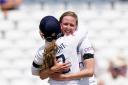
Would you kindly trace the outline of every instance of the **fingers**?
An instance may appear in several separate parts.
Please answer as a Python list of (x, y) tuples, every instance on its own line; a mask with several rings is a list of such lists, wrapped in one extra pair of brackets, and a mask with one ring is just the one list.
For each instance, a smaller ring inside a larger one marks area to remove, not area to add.
[(59, 59), (58, 58), (57, 63), (64, 63)]
[(71, 62), (67, 62), (62, 64), (64, 65), (62, 66), (67, 67), (71, 67)]
[(62, 68), (70, 68), (71, 66), (71, 64), (69, 64), (65, 63), (67, 64), (63, 64)]
[(71, 66), (71, 63), (69, 62), (64, 63), (60, 63), (60, 60), (56, 60), (55, 62), (57, 63), (51, 68), (52, 72), (57, 72), (61, 73), (66, 70), (69, 70)]
[(69, 61), (68, 63), (64, 63), (62, 67), (61, 68), (63, 71), (68, 70), (70, 69), (71, 65), (71, 63)]

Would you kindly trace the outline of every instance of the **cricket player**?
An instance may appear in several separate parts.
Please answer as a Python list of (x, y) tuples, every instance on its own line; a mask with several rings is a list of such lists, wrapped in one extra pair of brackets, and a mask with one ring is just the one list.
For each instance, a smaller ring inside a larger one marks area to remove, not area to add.
[[(94, 50), (89, 40), (88, 39), (87, 34), (85, 38), (82, 42), (80, 42), (77, 47), (78, 56), (80, 59), (79, 58), (80, 62), (79, 60), (79, 66), (81, 70), (79, 72), (71, 74), (66, 74), (64, 75), (62, 74), (58, 76), (57, 75), (51, 78), (54, 78), (56, 80), (70, 80), (81, 79), (80, 84), (80, 85), (84, 84), (85, 85), (95, 85), (97, 84), (96, 79), (94, 75), (94, 66), (95, 68), (94, 64), (95, 66), (94, 55)], [(74, 13), (76, 12), (69, 11), (65, 12), (61, 15), (59, 22), (60, 20), (61, 29), (65, 36), (66, 35), (68, 36), (74, 34), (75, 31), (79, 30), (80, 28), (79, 29), (77, 28), (78, 26), (78, 18), (76, 14)], [(86, 32), (84, 29), (87, 29), (85, 28), (87, 27), (83, 28), (83, 30), (83, 31), (79, 32), (77, 36), (81, 37), (81, 34), (85, 34), (83, 32), (85, 31)], [(72, 40), (71, 38), (70, 40)], [(77, 63), (76, 61), (75, 63)], [(74, 67), (75, 69), (75, 66)]]

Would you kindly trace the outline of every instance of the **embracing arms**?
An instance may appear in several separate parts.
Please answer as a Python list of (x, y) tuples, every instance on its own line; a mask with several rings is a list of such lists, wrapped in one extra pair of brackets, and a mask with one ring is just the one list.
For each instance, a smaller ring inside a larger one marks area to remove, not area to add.
[(45, 79), (49, 77), (54, 74), (59, 74), (64, 70), (71, 68), (70, 67), (69, 63), (61, 63), (61, 64), (56, 61), (56, 64), (49, 69), (43, 69), (45, 70), (41, 69), (40, 65), (41, 67), (41, 65), (36, 64), (33, 60), (32, 68), (31, 66), (32, 75), (39, 76), (40, 76), (41, 79)]
[[(94, 65), (95, 61), (94, 63), (94, 58), (90, 58), (83, 61), (84, 66), (85, 65), (87, 66), (83, 68), (80, 72), (69, 74), (60, 74), (52, 75), (52, 78), (56, 80), (67, 80), (80, 79), (84, 77), (92, 77), (94, 74)], [(74, 67), (74, 69), (75, 69), (75, 68)]]

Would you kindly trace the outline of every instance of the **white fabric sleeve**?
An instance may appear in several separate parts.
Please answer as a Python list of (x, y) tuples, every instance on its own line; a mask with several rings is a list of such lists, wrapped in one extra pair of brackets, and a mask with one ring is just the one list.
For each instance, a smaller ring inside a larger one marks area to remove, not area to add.
[(41, 70), (38, 68), (33, 67), (35, 66), (31, 66), (31, 69), (32, 75), (39, 76), (39, 72)]
[(83, 40), (80, 46), (80, 50), (82, 55), (90, 53), (90, 54), (94, 54), (94, 48), (93, 48), (91, 43), (88, 38), (88, 36), (86, 36)]
[[(39, 49), (36, 54), (32, 64), (31, 69), (32, 75), (39, 75), (39, 71), (41, 70), (40, 65), (42, 65), (43, 61), (43, 48), (39, 48)], [(35, 65), (36, 65), (36, 66), (35, 67)], [(38, 67), (37, 68), (37, 66), (38, 66)]]

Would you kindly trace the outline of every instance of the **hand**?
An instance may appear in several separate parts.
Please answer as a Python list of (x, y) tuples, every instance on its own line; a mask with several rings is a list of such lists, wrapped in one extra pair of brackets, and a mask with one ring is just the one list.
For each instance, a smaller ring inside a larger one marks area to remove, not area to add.
[(70, 64), (69, 62), (65, 63), (57, 63), (59, 62), (55, 63), (56, 64), (52, 67), (50, 68), (52, 69), (50, 69), (52, 73), (57, 72), (58, 73), (62, 73), (64, 71), (69, 69), (71, 65)]

